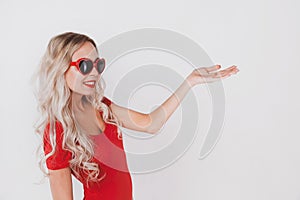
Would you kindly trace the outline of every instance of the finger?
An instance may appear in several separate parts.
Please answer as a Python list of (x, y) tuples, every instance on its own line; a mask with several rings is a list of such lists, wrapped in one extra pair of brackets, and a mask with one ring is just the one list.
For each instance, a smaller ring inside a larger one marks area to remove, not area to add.
[(222, 78), (227, 75), (230, 74), (231, 74), (231, 70), (223, 70), (221, 71), (220, 71), (210, 74), (212, 78)]
[(221, 68), (221, 65), (216, 65), (209, 67), (205, 67), (205, 69), (209, 72), (215, 71)]
[(223, 70), (219, 71), (221, 73), (226, 72), (230, 73), (238, 71), (237, 67), (236, 66), (233, 66), (229, 67)]
[(227, 68), (228, 69), (237, 68), (237, 66), (235, 65), (233, 65)]
[(235, 68), (228, 70), (224, 70), (216, 72), (212, 74), (210, 74), (212, 78), (225, 78), (232, 75), (232, 74), (236, 74), (239, 70)]
[(229, 67), (221, 71), (230, 71), (238, 69), (237, 68), (237, 66), (233, 66)]
[(197, 68), (196, 71), (199, 75), (203, 74), (201, 75), (206, 74), (208, 73), (206, 69), (202, 67), (201, 68)]
[(232, 74), (233, 76), (233, 73), (229, 73), (231, 74), (228, 74), (222, 77), (222, 79), (224, 79), (230, 77)]
[(213, 82), (221, 80), (229, 77), (234, 74), (235, 74), (240, 70), (236, 69), (230, 69), (232, 70), (227, 71), (229, 70), (223, 70), (218, 72), (212, 73), (203, 77), (205, 80), (205, 82)]

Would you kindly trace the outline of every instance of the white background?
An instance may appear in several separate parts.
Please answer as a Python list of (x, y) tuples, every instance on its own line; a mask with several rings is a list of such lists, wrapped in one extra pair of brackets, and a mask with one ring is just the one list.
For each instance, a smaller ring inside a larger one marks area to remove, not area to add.
[[(0, 171), (0, 200), (31, 199), (38, 200), (51, 199), (48, 181), (38, 184), (42, 177), (34, 152), (39, 142), (33, 131), (33, 123), (37, 116), (36, 105), (29, 79), (36, 68), (50, 38), (65, 31), (73, 31), (88, 34), (99, 44), (119, 33), (145, 27), (154, 27), (173, 30), (189, 37), (202, 46), (215, 63), (220, 64), (224, 67), (234, 64), (239, 66), (240, 71), (237, 76), (233, 76), (223, 82), (226, 96), (226, 120), (221, 139), (212, 153), (205, 160), (197, 160), (201, 142), (196, 142), (181, 159), (169, 167), (154, 173), (139, 175), (133, 173), (134, 195), (137, 200), (163, 199), (248, 200), (280, 200), (285, 199), (300, 200), (300, 169), (299, 124), (300, 98), (299, 91), (300, 53), (299, 0), (265, 0), (243, 1), (233, 0), (223, 1), (219, 0), (207, 1), (105, 1), (6, 1), (0, 3), (1, 36), (0, 41), (1, 68), (0, 75), (1, 102), (0, 107), (0, 156), (1, 160)], [(82, 190), (80, 184), (75, 181), (74, 195), (76, 199), (82, 199)], [(168, 125), (177, 124), (173, 117)], [(125, 140), (126, 148), (130, 149), (130, 142)], [(105, 76), (108, 83), (111, 77)], [(111, 91), (106, 91), (109, 97)]]

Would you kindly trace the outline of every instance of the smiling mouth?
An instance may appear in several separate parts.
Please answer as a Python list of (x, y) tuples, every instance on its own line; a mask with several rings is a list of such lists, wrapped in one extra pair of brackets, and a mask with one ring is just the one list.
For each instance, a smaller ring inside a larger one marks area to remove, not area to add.
[(95, 87), (95, 85), (96, 81), (85, 81), (87, 82), (82, 83), (88, 87), (93, 88)]

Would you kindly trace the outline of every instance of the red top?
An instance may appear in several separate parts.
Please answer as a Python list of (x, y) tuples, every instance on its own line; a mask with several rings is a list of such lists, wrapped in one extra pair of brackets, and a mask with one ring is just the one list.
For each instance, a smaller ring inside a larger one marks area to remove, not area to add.
[[(118, 140), (117, 126), (111, 124), (105, 123), (104, 135), (103, 133), (95, 136), (90, 136), (94, 143), (94, 147), (95, 154), (92, 161), (98, 163), (100, 170), (99, 178), (106, 174), (104, 178), (97, 182), (90, 182), (88, 186), (86, 180), (87, 175), (82, 172), (79, 172), (82, 178), (76, 177), (74, 173), (71, 173), (83, 184), (84, 190), (84, 200), (132, 200), (132, 184), (131, 177), (127, 165), (126, 157), (123, 146), (123, 140)], [(61, 122), (56, 121), (55, 125), (56, 129), (56, 150), (54, 154), (46, 160), (47, 168), (53, 170), (69, 167), (69, 160), (73, 157), (70, 151), (62, 149), (63, 128)], [(51, 145), (49, 142), (49, 122), (45, 128), (44, 141), (44, 150), (45, 154), (49, 153), (52, 149)], [(101, 101), (109, 106), (112, 102), (105, 97)], [(98, 112), (102, 115), (102, 111)]]

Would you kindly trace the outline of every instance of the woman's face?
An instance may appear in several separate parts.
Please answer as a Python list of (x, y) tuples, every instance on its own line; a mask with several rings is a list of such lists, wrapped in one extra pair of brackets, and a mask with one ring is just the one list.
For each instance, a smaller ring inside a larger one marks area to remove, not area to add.
[[(73, 92), (77, 93), (81, 95), (90, 95), (94, 93), (95, 87), (95, 83), (99, 80), (100, 76), (95, 68), (91, 69), (93, 70), (89, 73), (90, 74), (84, 75), (80, 73), (75, 66), (71, 66), (65, 74), (65, 79), (68, 86), (71, 90)], [(98, 58), (98, 54), (95, 47), (89, 42), (87, 42), (75, 52), (72, 57), (72, 61), (76, 61), (81, 58), (88, 58), (94, 61)], [(92, 84), (90, 83), (94, 83), (94, 85)]]

